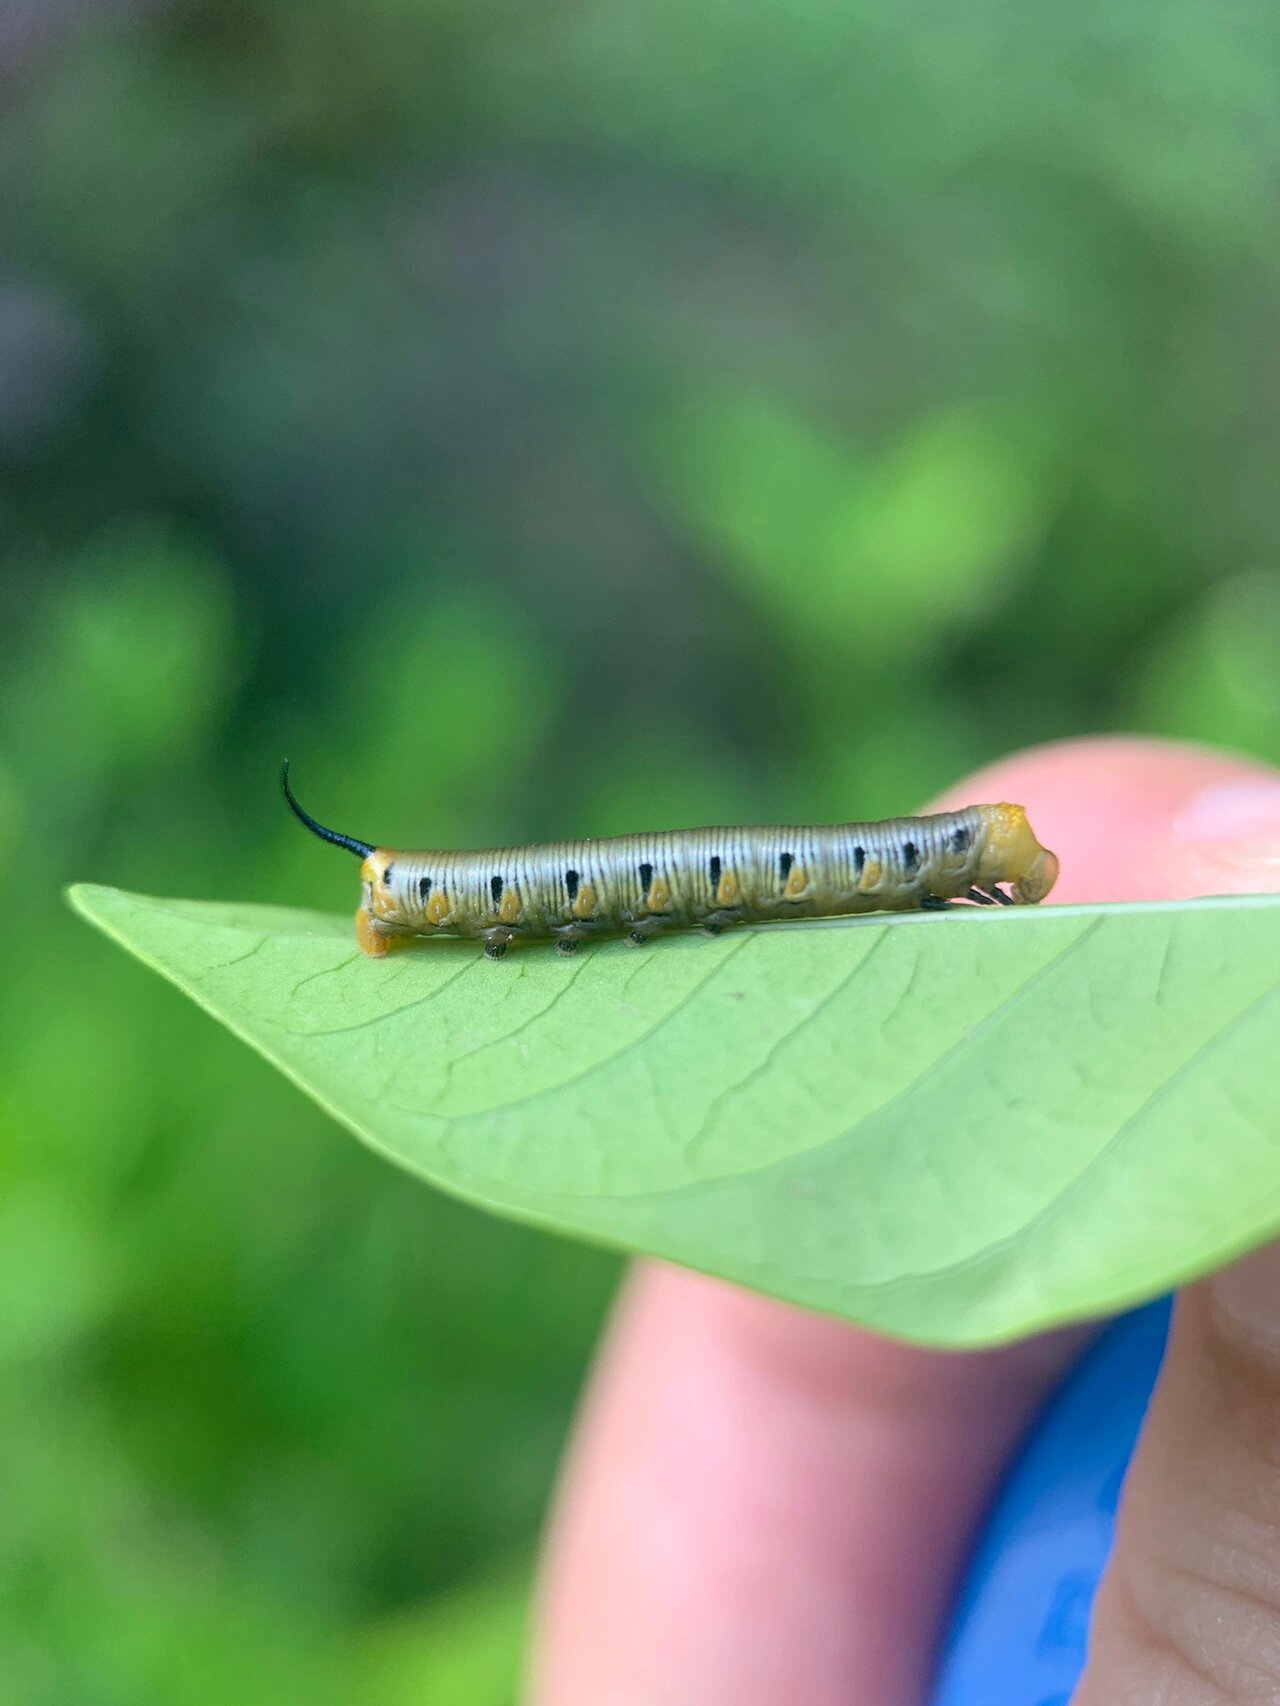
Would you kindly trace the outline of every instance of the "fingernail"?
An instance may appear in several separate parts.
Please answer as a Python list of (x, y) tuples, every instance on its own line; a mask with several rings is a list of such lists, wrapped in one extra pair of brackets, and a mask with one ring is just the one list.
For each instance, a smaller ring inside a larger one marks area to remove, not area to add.
[(1256, 1251), (1215, 1276), (1209, 1284), (1217, 1311), (1238, 1334), (1280, 1361), (1280, 1242)]
[(1175, 818), (1171, 830), (1175, 840), (1197, 846), (1215, 859), (1239, 867), (1280, 871), (1280, 777), (1261, 776), (1213, 785), (1195, 797)]

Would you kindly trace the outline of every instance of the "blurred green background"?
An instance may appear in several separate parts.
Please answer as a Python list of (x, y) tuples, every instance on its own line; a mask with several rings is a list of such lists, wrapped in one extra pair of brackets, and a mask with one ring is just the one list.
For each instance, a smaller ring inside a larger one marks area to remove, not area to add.
[(160, 892), (352, 908), (354, 871), (285, 818), (275, 771), (288, 750), (301, 796), (327, 822), (382, 842), (474, 844), (747, 818), (825, 819), (896, 812), (1011, 745), (1122, 725), (1224, 741), (1280, 761), (1279, 15), (1249, 5), (863, 0), (221, 0), (46, 0), (0, 7), (0, 847), (10, 884), (0, 1036), (0, 1676), (13, 1706), (312, 1702), (500, 1706), (513, 1698), (529, 1560), (575, 1392), (617, 1268), (610, 1258), (490, 1221), (418, 1187), (362, 1150), (235, 1041), (66, 913), (58, 889), (78, 877)]

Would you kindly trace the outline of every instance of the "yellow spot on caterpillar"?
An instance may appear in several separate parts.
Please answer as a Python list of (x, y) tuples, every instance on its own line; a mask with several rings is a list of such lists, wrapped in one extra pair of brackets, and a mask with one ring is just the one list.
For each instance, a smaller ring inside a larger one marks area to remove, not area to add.
[(519, 920), (522, 904), (519, 892), (513, 888), (507, 888), (504, 893), (499, 910), (500, 921), (505, 924), (514, 924)]
[(880, 861), (869, 857), (865, 863), (857, 885), (859, 892), (866, 893), (875, 890), (879, 885), (882, 873), (882, 866)]
[(736, 875), (730, 871), (724, 871), (721, 876), (717, 886), (715, 899), (718, 906), (725, 907), (731, 906), (737, 901), (739, 894), (739, 884)]
[(661, 877), (657, 877), (652, 881), (645, 900), (646, 908), (652, 912), (660, 912), (665, 911), (670, 900), (670, 891), (667, 882)]
[(784, 889), (784, 896), (789, 899), (798, 898), (803, 895), (808, 883), (807, 872), (802, 866), (794, 865), (788, 875)]
[(1008, 802), (1002, 802), (994, 808), (1003, 829), (1011, 835), (1020, 834), (1027, 825), (1027, 816), (1024, 806)]
[(393, 851), (377, 847), (361, 864), (360, 873), (362, 881), (372, 898), (369, 904), (376, 915), (385, 916), (390, 909), (390, 892), (387, 887), (387, 874), (395, 863), (396, 855)]
[(448, 899), (445, 893), (440, 890), (434, 890), (429, 897), (426, 908), (426, 918), (429, 923), (437, 926), (443, 923), (449, 914), (450, 909)]
[(586, 920), (591, 917), (596, 907), (597, 897), (595, 887), (590, 883), (583, 883), (579, 889), (577, 897), (573, 904), (572, 911), (575, 917)]

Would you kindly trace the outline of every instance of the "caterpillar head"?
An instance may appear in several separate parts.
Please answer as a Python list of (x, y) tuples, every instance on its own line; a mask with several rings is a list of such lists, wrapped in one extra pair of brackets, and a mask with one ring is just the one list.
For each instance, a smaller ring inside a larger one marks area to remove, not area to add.
[(1039, 843), (1028, 821), (1023, 807), (1008, 802), (985, 808), (987, 832), (982, 856), (979, 879), (983, 883), (1008, 883), (1015, 901), (1021, 904), (1035, 904), (1044, 899), (1055, 885), (1059, 872), (1058, 856)]

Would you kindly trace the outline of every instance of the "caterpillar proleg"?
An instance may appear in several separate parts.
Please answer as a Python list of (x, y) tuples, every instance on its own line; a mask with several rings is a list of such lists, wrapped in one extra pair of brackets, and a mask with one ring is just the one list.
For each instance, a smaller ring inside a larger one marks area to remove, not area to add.
[(379, 847), (326, 828), (304, 811), (292, 793), (284, 761), (282, 787), (291, 810), (315, 835), (360, 857), (362, 890), (355, 931), (360, 949), (377, 957), (410, 938), (441, 934), (479, 939), (491, 958), (501, 958), (513, 940), (554, 940), (560, 952), (571, 953), (582, 939), (621, 934), (640, 945), (665, 930), (700, 928), (715, 934), (732, 925), (887, 910), (942, 910), (954, 902), (1035, 904), (1047, 896), (1058, 876), (1058, 857), (1040, 844), (1019, 804), (982, 804), (933, 815), (827, 826), (710, 827), (474, 851), (400, 851)]

